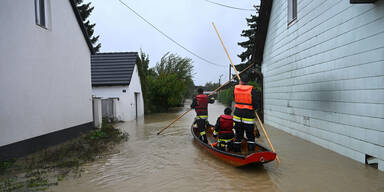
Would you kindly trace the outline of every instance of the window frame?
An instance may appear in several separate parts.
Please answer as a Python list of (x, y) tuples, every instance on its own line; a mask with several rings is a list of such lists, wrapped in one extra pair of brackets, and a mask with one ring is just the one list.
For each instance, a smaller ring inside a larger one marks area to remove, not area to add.
[(374, 3), (378, 0), (350, 0), (350, 4), (363, 4), (370, 3)]
[(293, 22), (297, 20), (297, 0), (287, 0), (287, 24), (288, 26), (292, 24)]
[(35, 0), (35, 21), (36, 25), (37, 25), (45, 29), (48, 29), (47, 11), (47, 1), (45, 0)]

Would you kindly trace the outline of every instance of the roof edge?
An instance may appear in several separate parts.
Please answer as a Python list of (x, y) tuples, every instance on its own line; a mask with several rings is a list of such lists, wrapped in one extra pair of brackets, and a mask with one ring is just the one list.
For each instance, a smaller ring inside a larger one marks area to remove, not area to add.
[(76, 4), (75, 0), (69, 0), (70, 3), (72, 7), (74, 13), (78, 22), (80, 28), (86, 41), (86, 42), (91, 53), (91, 54), (95, 54), (95, 51), (92, 44), (90, 40), (90, 38), (83, 23), (83, 22), (77, 7)]
[(100, 55), (115, 54), (137, 54), (138, 56), (138, 52), (133, 52), (135, 51), (131, 52), (99, 52), (94, 54), (96, 55)]
[(263, 57), (266, 41), (268, 31), (269, 27), (269, 22), (273, 4), (273, 0), (261, 0), (260, 2), (259, 15), (260, 28), (257, 33), (256, 36), (260, 36), (257, 42), (256, 41), (257, 45), (255, 48), (255, 55), (251, 60), (255, 63), (260, 65), (260, 67), (263, 63)]
[(128, 86), (131, 84), (129, 83), (115, 83), (117, 84), (109, 83), (100, 83), (98, 84), (92, 83), (92, 87), (100, 87), (109, 86), (107, 87), (112, 86)]

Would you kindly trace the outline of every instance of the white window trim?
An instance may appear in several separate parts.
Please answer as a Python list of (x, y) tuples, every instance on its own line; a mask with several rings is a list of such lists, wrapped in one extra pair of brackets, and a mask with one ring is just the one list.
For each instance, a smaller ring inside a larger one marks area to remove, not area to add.
[[(35, 12), (35, 21), (36, 25), (40, 26), (40, 27), (48, 30), (50, 25), (50, 1), (48, 0), (34, 0)], [(44, 22), (42, 22), (40, 13), (42, 12), (40, 10), (41, 6), (40, 2), (43, 2), (44, 10), (43, 12), (44, 16)]]
[(297, 0), (287, 0), (287, 25), (289, 26), (294, 23), (296, 22), (293, 22), (297, 20)]

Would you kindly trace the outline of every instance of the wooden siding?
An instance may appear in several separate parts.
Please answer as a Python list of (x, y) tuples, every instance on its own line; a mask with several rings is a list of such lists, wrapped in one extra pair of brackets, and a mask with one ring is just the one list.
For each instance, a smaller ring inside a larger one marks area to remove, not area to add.
[[(275, 0), (273, 4), (264, 53), (264, 60), (262, 66), (264, 77), (264, 101), (265, 123), (273, 126), (347, 156), (361, 162), (365, 162), (365, 154), (384, 160), (384, 1), (378, 1), (374, 4), (351, 4), (347, 1), (341, 0), (322, 0), (316, 1), (306, 0), (298, 1), (298, 18), (291, 25), (287, 26), (287, 0)], [(384, 166), (379, 164), (379, 168)]]

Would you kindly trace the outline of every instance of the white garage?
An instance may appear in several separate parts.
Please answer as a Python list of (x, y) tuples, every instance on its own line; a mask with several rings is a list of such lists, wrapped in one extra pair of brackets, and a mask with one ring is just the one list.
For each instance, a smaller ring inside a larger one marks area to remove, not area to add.
[(115, 120), (122, 121), (127, 121), (134, 120), (143, 116), (144, 114), (144, 105), (140, 80), (136, 63), (138, 52), (120, 52), (118, 53), (99, 53), (91, 56), (91, 62), (92, 88), (94, 98), (95, 97), (101, 98), (103, 101), (103, 116), (112, 116)]

